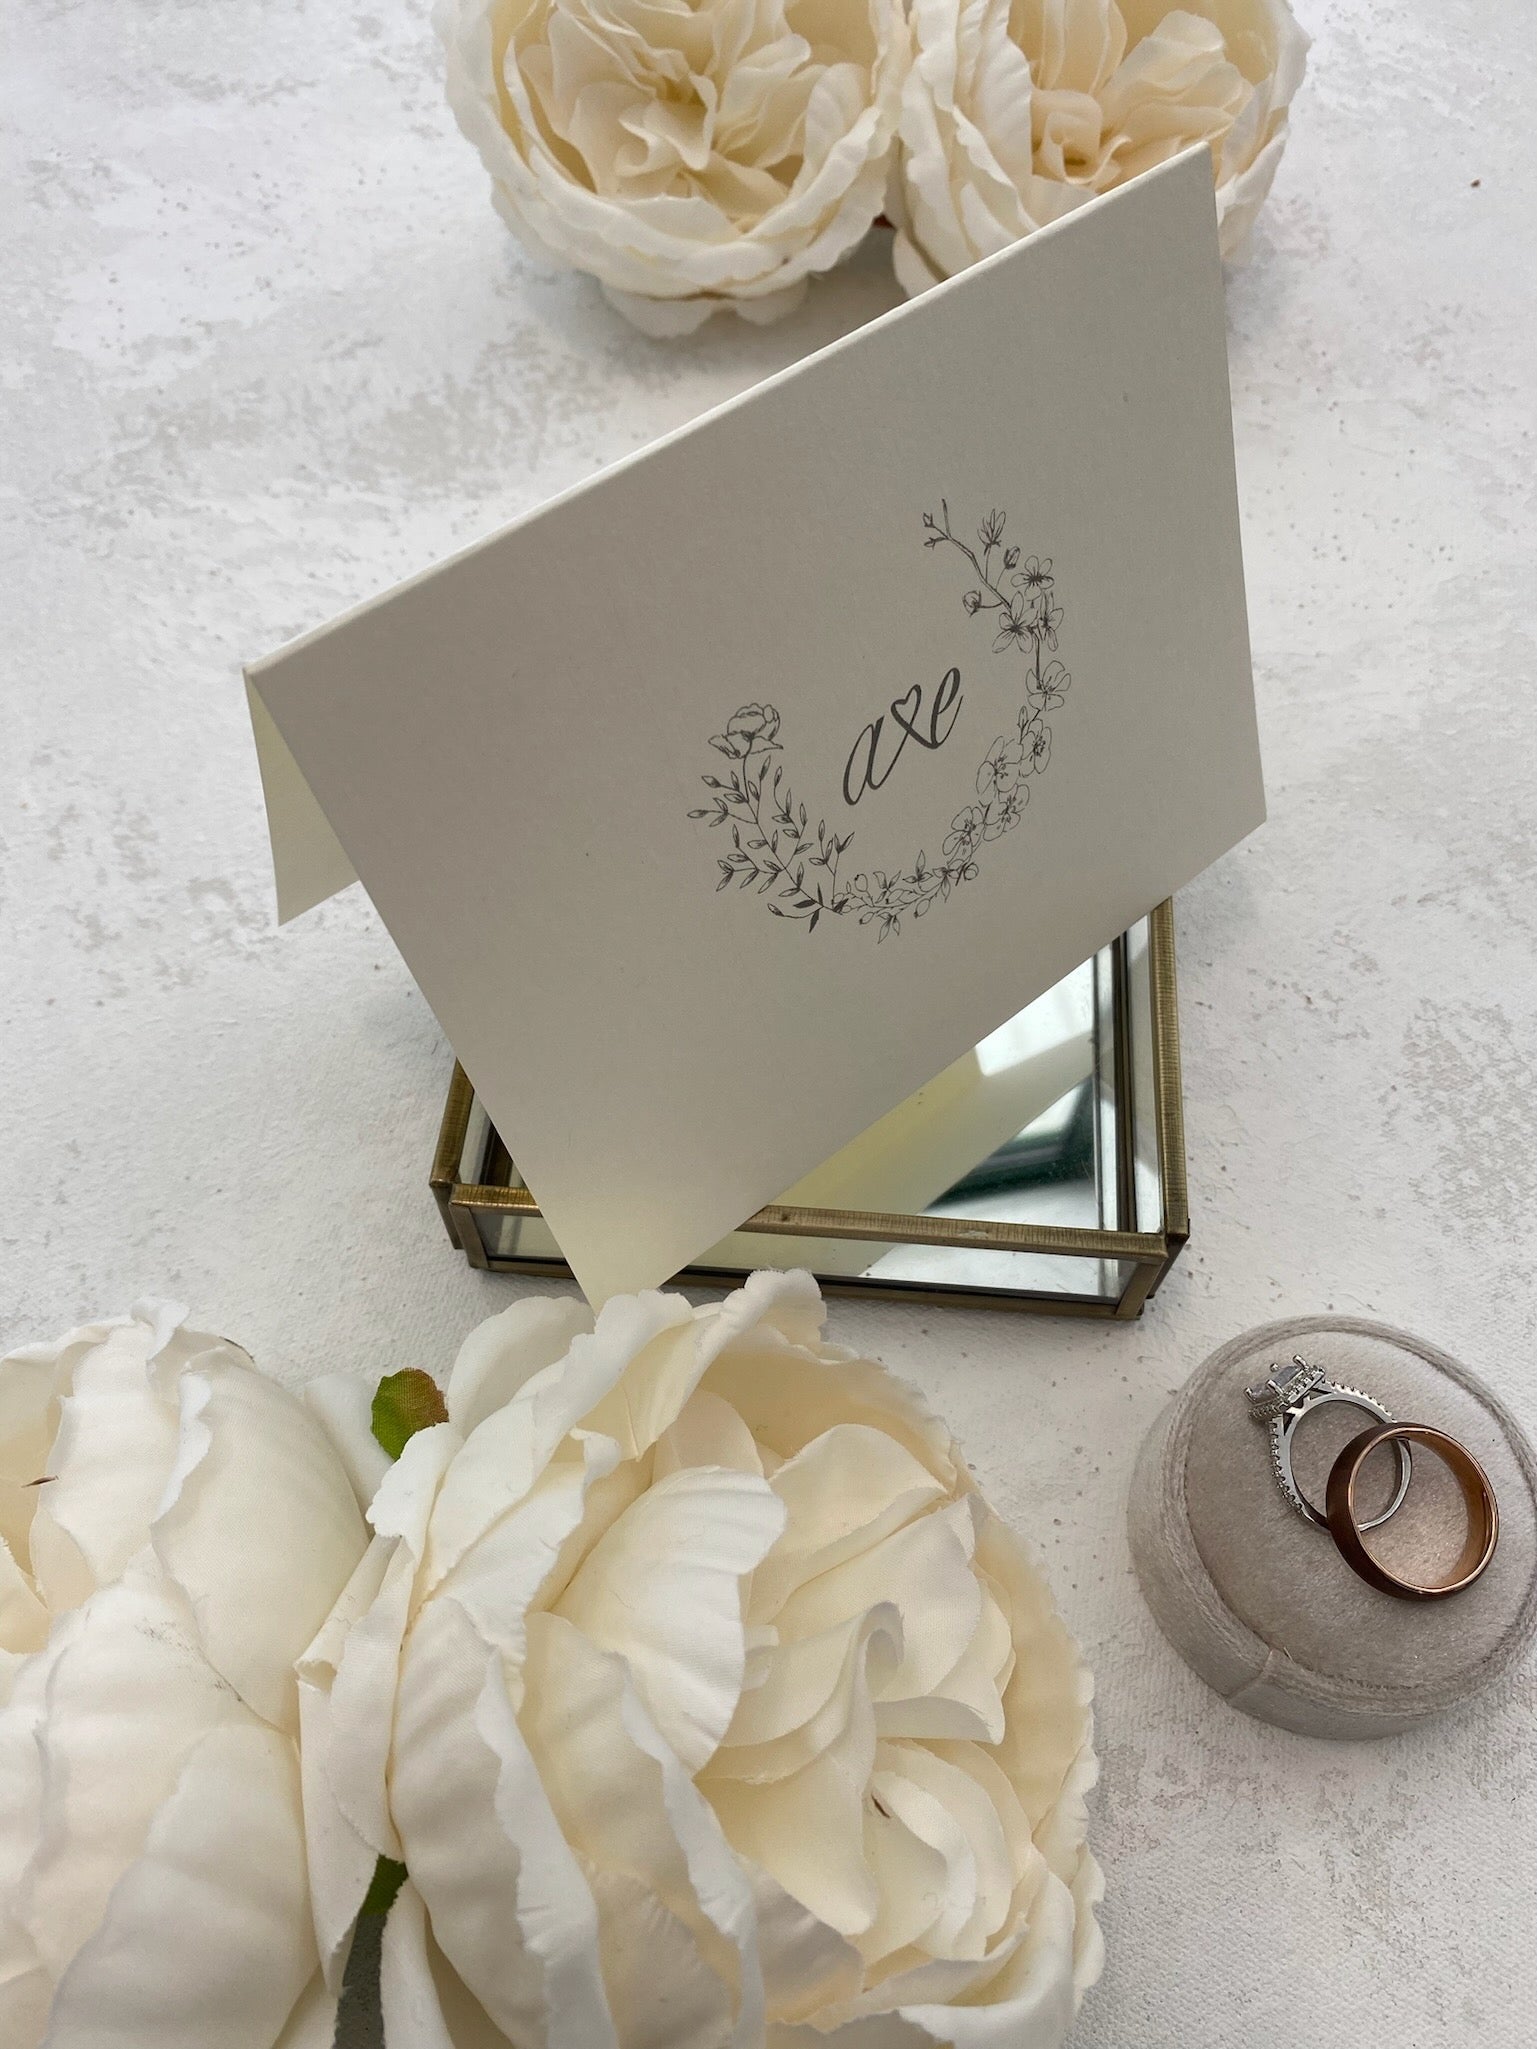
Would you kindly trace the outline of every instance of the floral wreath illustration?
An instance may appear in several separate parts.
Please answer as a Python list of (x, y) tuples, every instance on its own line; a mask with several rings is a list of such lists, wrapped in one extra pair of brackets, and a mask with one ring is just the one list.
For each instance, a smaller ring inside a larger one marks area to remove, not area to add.
[(843, 879), (839, 869), (855, 835), (833, 833), (821, 818), (812, 829), (805, 803), (796, 803), (780, 762), (780, 714), (768, 702), (742, 705), (709, 744), (731, 764), (729, 776), (702, 776), (711, 797), (688, 817), (730, 830), (731, 852), (718, 858), (720, 892), (734, 885), (770, 898), (769, 912), (815, 929), (823, 916), (854, 916), (861, 925), (877, 923), (879, 940), (899, 931), (904, 915), (919, 917), (978, 875), (978, 849), (1017, 827), (1028, 803), (1031, 779), (1044, 773), (1050, 761), (1051, 733), (1044, 714), (1063, 704), (1071, 679), (1062, 662), (1044, 658), (1056, 652), (1063, 612), (1056, 600), (1051, 558), (1020, 559), (1020, 548), (1002, 545), (1007, 515), (994, 509), (978, 529), (976, 549), (952, 531), (948, 504), (941, 499), (941, 517), (924, 513), (925, 548), (954, 547), (966, 559), (978, 580), (960, 600), (968, 616), (995, 614), (994, 654), (1019, 653), (1029, 664), (1015, 735), (995, 738), (975, 774), (977, 799), (954, 816), (942, 842), (942, 860), (933, 863), (921, 850), (905, 873), (871, 870)]

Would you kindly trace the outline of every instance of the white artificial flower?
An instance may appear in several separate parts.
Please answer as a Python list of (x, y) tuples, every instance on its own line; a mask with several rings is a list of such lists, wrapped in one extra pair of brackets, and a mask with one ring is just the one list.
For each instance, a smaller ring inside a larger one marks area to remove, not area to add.
[(823, 1305), (809, 1276), (760, 1273), (722, 1304), (696, 1309), (671, 1293), (612, 1299), (596, 1319), (563, 1300), (524, 1300), (473, 1332), (452, 1368), (444, 1419), (412, 1436), (373, 1501), (377, 1543), (301, 1668), (312, 1867), (324, 1952), (339, 1957), (380, 1854), (408, 1868), (383, 1934), (381, 1982), (387, 2049), (817, 2049), (831, 2041), (856, 2049), (1057, 2049), (1100, 1962), (1098, 1869), (1085, 1843), (1085, 1795), (1095, 1776), (1087, 1673), (1035, 1569), (979, 1495), (948, 1433), (883, 1366), (823, 1342)]
[(337, 2005), (318, 1971), (301, 1814), (294, 1661), (339, 1596), (368, 1540), (358, 1501), (327, 1435), (309, 1411), (227, 1342), (187, 1330), (175, 1305), (144, 1303), (127, 1318), (91, 1325), (0, 1360), (0, 2044), (16, 2049), (328, 2049)]
[(1271, 185), (1286, 139), (1288, 107), (1303, 77), (1308, 40), (1284, 0), (1200, 0), (1170, 11), (1161, 0), (913, 0), (914, 61), (904, 93), (899, 154), (896, 274), (907, 292), (916, 293), (1021, 239), (1095, 196), (1203, 141), (1212, 149), (1222, 250), (1233, 255), (1241, 245)]
[(616, 307), (652, 335), (687, 334), (722, 306), (762, 323), (792, 309), (812, 274), (830, 269), (853, 249), (882, 210), (909, 42), (901, 0), (461, 0), (438, 0), (436, 22), (447, 52), (447, 89), (452, 110), (489, 170), (499, 211), (538, 252), (597, 277)]

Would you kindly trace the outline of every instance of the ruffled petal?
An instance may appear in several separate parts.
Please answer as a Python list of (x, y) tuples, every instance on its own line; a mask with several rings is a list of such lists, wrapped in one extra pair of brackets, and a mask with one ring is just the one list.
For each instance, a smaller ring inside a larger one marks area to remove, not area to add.
[[(442, 1423), (414, 1434), (381, 1484), (369, 1513), (378, 1536), (341, 1599), (337, 1628), (324, 1630), (305, 1659), (304, 1678), (329, 1693), (321, 1748), (306, 1750), (305, 1770), (322, 1773), (327, 1790), (323, 1813), (335, 1808), (351, 1834), (377, 1854), (399, 1859), (399, 1841), (389, 1807), (387, 1778), (393, 1703), (422, 1549), (439, 1482), (461, 1441), (451, 1425)], [(316, 1909), (328, 1917), (320, 1936), (328, 1970), (333, 1968), (336, 1925), (329, 1918), (333, 1910), (340, 1914), (355, 1884), (357, 1850), (348, 1850), (346, 1833), (337, 1839), (340, 1856), (333, 1875), (329, 1859), (322, 1866), (323, 1882)], [(366, 1603), (355, 1616), (350, 1607), (367, 1579)]]
[(866, 1614), (850, 1646), (830, 1720), (834, 1731), (805, 1766), (768, 1782), (733, 1776), (733, 1753), (722, 1750), (700, 1782), (731, 1842), (746, 1859), (764, 1868), (785, 1891), (838, 1934), (851, 1939), (870, 1927), (879, 1911), (879, 1894), (863, 1852), (865, 1803), (875, 1759), (876, 1735), (872, 1687), (899, 1662), (902, 1654), (894, 1610), (887, 1604)]
[(915, 57), (904, 88), (900, 128), (897, 275), (906, 291), (919, 291), (1060, 217), (1074, 207), (1204, 141), (1213, 149), (1223, 253), (1238, 247), (1268, 189), (1284, 140), (1287, 108), (1302, 79), (1307, 42), (1284, 0), (1206, 0), (1195, 10), (1104, 0), (912, 0)]
[(250, 1713), (204, 1659), (193, 1621), (177, 1591), (143, 1572), (98, 1592), (72, 1616), (51, 1662), (36, 1737), (43, 1765), (38, 1831), (23, 1893), (22, 1916), (44, 1962), (59, 1975), (99, 1923), (118, 1877), (142, 1853), (156, 1813), (171, 1796), (185, 1759), (203, 1738), (217, 1730), (249, 1725)]
[(225, 1356), (209, 1355), (182, 1375), (181, 1436), (197, 1446), (154, 1523), (153, 1540), (158, 1557), (189, 1598), (210, 1662), (258, 1715), (293, 1735), (298, 1732), (294, 1664), (317, 1631), (364, 1552), (368, 1536), (350, 1480), (329, 1439), (300, 1401), (272, 1380)]
[(338, 1997), (328, 1986), (318, 1970), (298, 1998), (286, 2024), (274, 2045), (274, 2049), (333, 2049), (338, 2018)]
[(731, 1722), (741, 1691), (745, 1659), (741, 1582), (763, 1559), (784, 1528), (785, 1507), (762, 1478), (719, 1468), (690, 1468), (671, 1473), (653, 1484), (600, 1538), (554, 1606), (592, 1642), (623, 1657), (652, 1719), (683, 1765), (694, 1771), (707, 1761)]
[(506, 1405), (536, 1375), (561, 1361), (577, 1338), (592, 1331), (592, 1317), (585, 1304), (573, 1299), (538, 1297), (521, 1300), (476, 1327), (462, 1345), (450, 1373), (444, 1395), (450, 1420), (465, 1439), (488, 1417)]
[(771, 1485), (786, 1507), (786, 1533), (754, 1580), (753, 1618), (769, 1618), (791, 1590), (881, 1541), (943, 1498), (944, 1484), (889, 1434), (866, 1424), (836, 1424), (806, 1445), (775, 1472)]
[(424, 1899), (443, 1951), (496, 2025), (515, 2041), (538, 2040), (551, 2049), (619, 2049), (599, 1964), (598, 1909), (573, 1851), (562, 1835), (509, 1702), (500, 1654), (488, 1649), (459, 1605), (446, 1594), (424, 1608), (412, 1632), (399, 1683), (392, 1782), (394, 1811), (410, 1876)]
[(365, 1513), (392, 1462), (372, 1430), (373, 1384), (355, 1374), (337, 1373), (318, 1377), (305, 1385), (300, 1398), (325, 1432), (351, 1482), (359, 1508)]
[(618, 1298), (604, 1307), (592, 1332), (575, 1337), (563, 1358), (535, 1373), (504, 1406), (490, 1414), (472, 1431), (446, 1471), (433, 1509), (426, 1556), (426, 1590), (431, 1591), (498, 1519), (529, 1494), (567, 1433), (594, 1411), (638, 1356), (691, 1320), (688, 1305), (679, 1298), (652, 1294)]
[(690, 1467), (713, 1466), (761, 1477), (764, 1470), (761, 1455), (745, 1423), (730, 1405), (714, 1395), (697, 1391), (690, 1397), (677, 1418), (658, 1438), (652, 1468), (654, 1479)]
[(271, 2049), (317, 1969), (307, 1905), (297, 1763), (291, 1743), (276, 1731), (249, 1721), (213, 1730), (191, 1751), (170, 1795), (156, 1813), (142, 1849), (113, 1887), (103, 1919), (64, 1973), (55, 1993), (48, 2049), (229, 2049)]
[(881, 208), (909, 44), (897, 0), (835, 8), (792, 28), (780, 3), (688, 8), (649, 7), (638, 0), (578, 12), (553, 0), (531, 0), (514, 14), (494, 0), (440, 0), (434, 16), (447, 53), (449, 104), (492, 176), (495, 202), (510, 224), (545, 253), (595, 275), (614, 304), (649, 334), (686, 333), (724, 307), (758, 321), (780, 316), (812, 275), (839, 262), (863, 236)]
[(32, 1562), (40, 1593), (54, 1611), (79, 1604), (97, 1587), (115, 1579), (148, 1541), (151, 1524), (176, 1458), (179, 1432), (175, 1387), (165, 1388), (154, 1371), (158, 1330), (134, 1319), (113, 1328), (78, 1360), (69, 1392), (63, 1398), (57, 1436), (49, 1454), (50, 1480), (42, 1489), (31, 1532)]
[(445, 1959), (433, 1939), (424, 1904), (414, 1884), (408, 1880), (402, 1885), (388, 1916), (382, 1938), (379, 1977), (385, 2049), (512, 2049), (507, 2037), (498, 2030)]
[(348, 1633), (378, 1598), (395, 1551), (393, 1540), (375, 1538), (324, 1626), (297, 1666), (303, 1807), (316, 1941), (326, 1984), (333, 1994), (340, 1993), (353, 1927), (372, 1880), (378, 1858), (395, 1839), (392, 1826), (386, 1831), (384, 1777), (391, 1706), (387, 1697), (380, 1705), (385, 1732), (375, 1763), (378, 1778), (362, 1804), (372, 1817), (377, 1843), (363, 1835), (343, 1805), (331, 1776), (331, 1767), (356, 1746), (339, 1743), (331, 1696)]
[(923, 1517), (797, 1589), (779, 1611), (774, 1621), (784, 1637), (807, 1635), (888, 1602), (903, 1618), (904, 1648), (902, 1661), (881, 1686), (880, 1699), (893, 1702), (926, 1697), (957, 1663), (976, 1633), (982, 1614), (982, 1593), (971, 1565), (975, 1539), (971, 1508), (965, 1500)]

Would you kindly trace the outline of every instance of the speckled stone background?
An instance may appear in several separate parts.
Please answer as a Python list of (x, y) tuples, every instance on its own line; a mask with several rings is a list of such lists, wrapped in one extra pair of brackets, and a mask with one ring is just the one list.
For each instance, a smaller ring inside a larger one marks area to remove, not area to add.
[[(1331, 1746), (1267, 1730), (1223, 1706), (1179, 1665), (1139, 1602), (1121, 1522), (1134, 1448), (1169, 1392), (1213, 1345), (1255, 1320), (1328, 1307), (1406, 1323), (1465, 1357), (1537, 1428), (1533, 554), (1537, 37), (1508, 0), (1303, 0), (1317, 45), (1274, 198), (1230, 291), (1231, 365), (1271, 824), (1180, 900), (1194, 1244), (1145, 1322), (1121, 1329), (902, 1308), (834, 1308), (836, 1334), (878, 1350), (944, 1407), (993, 1496), (1039, 1549), (1099, 1675), (1108, 1968), (1075, 2033), (1075, 2049), (1530, 2049), (1537, 2026), (1537, 1808), (1530, 1676), (1455, 1721), (1385, 1745)], [(860, 322), (895, 299), (880, 245), (769, 332), (723, 322), (689, 345), (638, 340), (582, 282), (547, 274), (515, 251), (443, 106), (426, 9), (359, 0), (14, 0), (5, 18), (3, 733), (0, 737), (0, 1340), (39, 1337), (152, 1289), (177, 1294), (284, 1376), (447, 1362), (463, 1330), (510, 1294), (450, 1253), (424, 1182), (450, 1056), (385, 934), (356, 890), (280, 935), (273, 927), (261, 805), (236, 667)]]

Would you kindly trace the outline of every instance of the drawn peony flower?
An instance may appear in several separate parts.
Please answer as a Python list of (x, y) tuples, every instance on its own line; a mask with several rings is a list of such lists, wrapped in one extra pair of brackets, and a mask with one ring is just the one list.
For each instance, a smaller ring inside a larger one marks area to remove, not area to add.
[(413, 1435), (374, 1499), (375, 1547), (304, 1665), (315, 1887), (320, 1914), (343, 1940), (380, 1853), (407, 1867), (384, 1930), (380, 1985), (388, 2049), (452, 2043), (727, 2049), (889, 2041), (1055, 2049), (1100, 1962), (1097, 1867), (1085, 1844), (1085, 1794), (1094, 1777), (1087, 1674), (1022, 1549), (982, 1501), (948, 1434), (883, 1367), (823, 1342), (821, 1300), (807, 1275), (758, 1274), (725, 1302), (696, 1310), (675, 1294), (612, 1299), (595, 1322), (569, 1301), (524, 1300), (473, 1332), (451, 1370), (444, 1420)]
[(326, 2049), (337, 2004), (319, 1975), (301, 1819), (295, 1662), (363, 1556), (367, 1534), (348, 1474), (315, 1416), (224, 1340), (187, 1330), (175, 1305), (144, 1303), (128, 1317), (85, 1327), (0, 1362), (0, 2040), (9, 2048), (110, 2042), (118, 2049), (186, 2049), (215, 2042), (233, 2049)]
[(780, 715), (772, 705), (754, 703), (738, 709), (728, 722), (724, 734), (711, 736), (710, 745), (732, 760), (744, 760), (754, 752), (779, 751), (777, 736), (780, 726)]
[(1028, 235), (1097, 195), (1203, 141), (1212, 148), (1222, 249), (1228, 255), (1239, 249), (1271, 185), (1286, 139), (1288, 108), (1303, 76), (1308, 40), (1284, 0), (1196, 0), (1176, 10), (1150, 0), (913, 0), (914, 62), (904, 91), (896, 200), (901, 216), (893, 260), (903, 288), (913, 294)]
[(900, 0), (702, 0), (687, 6), (637, 0), (439, 0), (435, 19), (447, 53), (447, 91), (454, 113), (491, 174), (496, 204), (510, 225), (544, 255), (596, 276), (615, 306), (652, 336), (688, 334), (721, 307), (763, 323), (792, 310), (811, 275), (831, 268), (853, 249), (882, 210), (910, 42)]
[(780, 726), (780, 716), (776, 708), (770, 705), (753, 703), (739, 709), (728, 722), (727, 733), (740, 742), (749, 750), (755, 747), (775, 747)]

